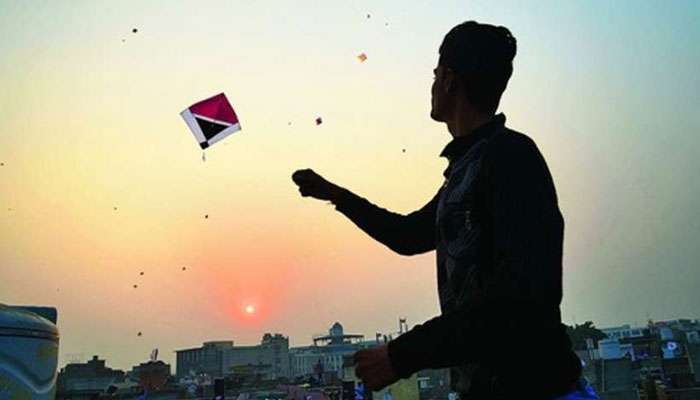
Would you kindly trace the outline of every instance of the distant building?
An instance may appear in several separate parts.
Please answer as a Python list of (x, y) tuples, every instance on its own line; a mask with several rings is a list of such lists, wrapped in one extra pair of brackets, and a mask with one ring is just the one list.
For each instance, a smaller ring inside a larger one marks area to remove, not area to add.
[(618, 340), (623, 345), (631, 345), (632, 347), (635, 360), (642, 360), (658, 358), (662, 357), (662, 343), (659, 335), (655, 333), (653, 335), (650, 330), (645, 330), (645, 335), (640, 337), (629, 337)]
[(657, 321), (650, 321), (650, 326), (657, 328), (667, 327), (676, 330), (684, 332), (692, 331), (696, 331), (700, 330), (700, 321), (696, 319), (697, 320), (685, 319), (673, 319), (675, 320)]
[(599, 341), (598, 340), (597, 358), (608, 360), (613, 359), (627, 358), (635, 362), (636, 357), (633, 344), (629, 343), (622, 343), (617, 339), (604, 339)]
[(262, 339), (261, 344), (253, 346), (234, 346), (223, 351), (223, 360), (222, 369), (225, 374), (229, 373), (233, 368), (243, 366), (266, 366), (262, 378), (268, 380), (272, 380), (291, 376), (290, 375), (289, 339), (280, 334), (274, 334), (266, 333)]
[(233, 348), (234, 341), (210, 341), (205, 343), (200, 347), (176, 351), (176, 374), (178, 381), (191, 373), (200, 374), (204, 374), (214, 378), (224, 377), (223, 362), (223, 353), (227, 350)]
[(71, 363), (62, 368), (58, 375), (58, 393), (97, 393), (105, 391), (108, 387), (114, 383), (123, 381), (125, 377), (124, 371), (107, 368), (105, 360), (100, 360), (96, 354), (92, 359), (85, 363)]
[(662, 367), (666, 381), (670, 388), (685, 388), (695, 386), (695, 381), (692, 369), (692, 365), (687, 357), (675, 357), (677, 358), (663, 359), (662, 362)]
[(619, 326), (599, 329), (606, 334), (609, 339), (620, 339), (632, 337), (641, 337), (645, 335), (644, 330), (647, 328), (633, 328), (629, 325), (623, 325)]
[(598, 351), (600, 358), (605, 360), (612, 359), (618, 359), (623, 358), (623, 356), (619, 340), (617, 339), (604, 339), (598, 341)]
[(629, 358), (621, 358), (619, 359), (606, 359), (600, 360), (601, 366), (599, 385), (600, 385), (600, 393), (604, 399), (634, 400), (639, 399), (639, 393), (635, 383), (632, 362)]
[(700, 386), (700, 344), (694, 343), (690, 343), (688, 346), (688, 355), (689, 361), (692, 367), (692, 370), (694, 374), (695, 383)]
[(343, 372), (343, 357), (354, 354), (359, 349), (368, 347), (377, 343), (373, 341), (368, 343), (364, 341), (364, 335), (352, 334), (345, 334), (342, 325), (337, 321), (330, 329), (328, 335), (318, 335), (313, 338), (314, 344), (310, 346), (296, 347), (290, 349), (291, 368), (292, 376), (297, 377), (311, 376), (319, 374), (331, 372), (335, 374), (338, 378), (342, 378)]
[(142, 363), (133, 367), (129, 373), (129, 375), (137, 379), (142, 372), (149, 372), (158, 371), (158, 373), (168, 376), (171, 374), (171, 369), (170, 365), (162, 361), (151, 361)]
[(700, 398), (700, 325), (697, 320), (679, 319), (659, 322), (650, 321), (646, 328), (633, 328), (628, 325), (601, 329), (609, 338), (598, 341), (596, 352), (591, 349), (576, 352), (585, 362), (584, 375), (591, 383), (603, 399), (683, 400)]
[(233, 341), (225, 341), (205, 342), (202, 347), (180, 350), (176, 351), (176, 371), (177, 379), (181, 380), (191, 374), (205, 374), (212, 378), (220, 378), (231, 374), (235, 367), (254, 366), (257, 371), (263, 371), (262, 379), (276, 379), (289, 376), (290, 372), (289, 347), (289, 339), (280, 334), (265, 333), (259, 345), (249, 346), (235, 346)]
[(165, 388), (167, 382), (171, 377), (171, 370), (170, 365), (162, 361), (149, 361), (133, 367), (129, 374), (133, 380), (137, 381), (141, 387), (146, 387), (150, 390), (160, 390)]

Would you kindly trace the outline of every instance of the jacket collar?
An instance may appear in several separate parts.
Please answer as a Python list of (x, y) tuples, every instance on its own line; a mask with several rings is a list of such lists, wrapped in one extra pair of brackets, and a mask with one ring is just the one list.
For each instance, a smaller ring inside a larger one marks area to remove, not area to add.
[(455, 138), (449, 143), (444, 148), (440, 155), (442, 157), (446, 157), (450, 162), (455, 159), (464, 154), (476, 143), (480, 140), (489, 136), (504, 126), (506, 119), (505, 115), (502, 112), (496, 115), (489, 121), (475, 129), (468, 135)]

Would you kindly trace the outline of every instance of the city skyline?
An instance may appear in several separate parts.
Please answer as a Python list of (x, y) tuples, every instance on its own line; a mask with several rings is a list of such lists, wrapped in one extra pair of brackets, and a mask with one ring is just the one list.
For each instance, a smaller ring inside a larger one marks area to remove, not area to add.
[[(337, 398), (339, 386), (358, 381), (351, 360), (356, 350), (371, 348), (380, 343), (373, 340), (363, 341), (358, 335), (346, 332), (340, 323), (334, 323), (325, 336), (317, 338), (328, 345), (316, 346), (316, 337), (313, 346), (289, 347), (288, 337), (277, 334), (266, 334), (258, 346), (234, 346), (232, 341), (207, 342), (195, 347), (178, 350), (175, 368), (160, 361), (143, 363), (126, 373), (108, 367), (105, 360), (95, 356), (86, 363), (77, 363), (62, 369), (59, 375), (61, 397), (67, 398), (79, 391), (102, 392), (113, 386), (122, 398), (138, 391), (137, 382), (142, 367), (147, 366), (151, 372), (159, 371), (162, 380), (171, 382), (160, 393), (169, 392), (173, 399), (181, 390), (197, 390), (193, 383), (205, 392), (212, 381), (228, 382), (218, 387), (233, 394), (262, 392), (291, 382), (293, 386), (310, 387), (328, 394), (331, 399)], [(684, 397), (700, 394), (700, 320), (679, 319), (650, 323), (647, 327), (636, 328), (626, 325), (597, 330), (587, 323), (567, 331), (583, 367), (583, 374), (587, 382), (586, 391), (594, 391), (604, 398), (611, 396), (629, 399), (644, 399), (667, 396)], [(409, 395), (398, 388), (403, 387), (413, 393), (410, 399), (448, 398), (448, 369), (421, 370), (412, 377), (388, 388), (401, 399)], [(520, 365), (527, 366), (535, 362), (530, 356), (520, 360)], [(523, 332), (513, 332), (512, 339), (516, 343)], [(402, 333), (407, 329), (402, 318), (400, 324)], [(343, 398), (354, 398), (353, 393), (346, 393)], [(533, 344), (536, 348), (547, 343)], [(171, 379), (164, 377), (170, 373)]]
[[(260, 344), (263, 337), (268, 334), (277, 335), (278, 333), (289, 340), (289, 349), (304, 348), (312, 345), (315, 337), (319, 336), (328, 335), (328, 333), (315, 333), (310, 336), (308, 342), (302, 343), (301, 340), (293, 341), (291, 337), (282, 332), (261, 332), (260, 335), (261, 340), (254, 342), (248, 342), (241, 344), (233, 337), (210, 338), (202, 342), (169, 351), (168, 349), (158, 349), (161, 350), (166, 350), (166, 352), (161, 354), (175, 353), (179, 351), (195, 348), (205, 343), (221, 342), (232, 341), (234, 347), (247, 347), (256, 346)], [(80, 363), (85, 362), (96, 356), (103, 357), (97, 351), (92, 353), (82, 353), (65, 355), (59, 359), (59, 369), (69, 363), (76, 362)], [(593, 326), (599, 330), (606, 330), (628, 326), (631, 329), (644, 328), (648, 325), (628, 322), (621, 322), (615, 325), (601, 326), (597, 325), (594, 320), (589, 322), (593, 322)], [(388, 337), (396, 335), (399, 331), (385, 332), (378, 332), (368, 335), (359, 332), (358, 334), (364, 335), (364, 342), (371, 342), (377, 340), (376, 334), (384, 334)], [(684, 320), (698, 321), (700, 318), (692, 316), (687, 316), (670, 319), (650, 319), (656, 323), (661, 323), (669, 321)], [(581, 321), (578, 323), (566, 324), (572, 326), (582, 324), (590, 321)], [(141, 360), (133, 365), (137, 365)], [(409, 324), (409, 328), (413, 325)], [(144, 360), (148, 360), (147, 356)], [(336, 323), (341, 321), (335, 321)]]
[[(0, 108), (0, 303), (56, 306), (61, 337), (60, 355), (98, 353), (120, 368), (148, 355), (153, 348), (175, 349), (217, 338), (234, 337), (242, 343), (255, 343), (264, 332), (282, 332), (302, 342), (340, 316), (350, 331), (391, 330), (400, 315), (412, 326), (439, 314), (434, 253), (402, 258), (369, 238), (329, 205), (301, 198), (290, 178), (294, 170), (306, 167), (386, 208), (405, 214), (424, 205), (441, 185), (446, 161), (437, 156), (450, 138), (444, 126), (429, 119), (431, 78), (441, 40), (452, 26), (469, 19), (509, 27), (518, 43), (514, 72), (500, 106), (509, 127), (531, 135), (547, 160), (555, 182), (565, 223), (563, 322), (591, 320), (602, 326), (654, 318), (698, 317), (700, 210), (696, 205), (700, 192), (700, 144), (699, 81), (696, 69), (700, 62), (700, 2), (542, 2), (535, 4), (421, 0), (412, 4), (396, 1), (267, 2), (219, 1), (201, 7), (195, 2), (0, 2)], [(179, 113), (195, 102), (221, 92), (227, 93), (243, 129), (206, 150), (206, 160)], [(164, 361), (171, 363), (175, 355), (164, 351)]]

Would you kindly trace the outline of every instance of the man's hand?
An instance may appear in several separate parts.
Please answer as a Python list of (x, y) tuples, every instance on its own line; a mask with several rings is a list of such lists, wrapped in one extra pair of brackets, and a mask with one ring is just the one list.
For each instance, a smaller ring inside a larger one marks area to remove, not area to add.
[(336, 185), (328, 181), (310, 169), (305, 169), (294, 172), (291, 179), (298, 185), (300, 193), (304, 197), (312, 197), (321, 200), (328, 200), (332, 201), (337, 198), (342, 189)]
[(388, 345), (384, 345), (370, 349), (357, 351), (354, 356), (355, 366), (355, 375), (364, 382), (365, 386), (373, 391), (377, 391), (399, 380), (392, 367), (388, 353)]

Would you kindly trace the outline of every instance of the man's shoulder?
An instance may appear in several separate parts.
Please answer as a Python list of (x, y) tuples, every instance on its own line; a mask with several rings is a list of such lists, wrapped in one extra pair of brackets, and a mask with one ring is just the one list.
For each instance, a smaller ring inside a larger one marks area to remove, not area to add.
[(486, 151), (485, 156), (494, 160), (506, 158), (511, 160), (523, 157), (535, 156), (539, 154), (538, 147), (532, 138), (527, 134), (505, 127), (495, 134), (489, 141)]
[(536, 147), (534, 140), (528, 135), (522, 132), (506, 127), (495, 134), (490, 141), (493, 147), (516, 148), (529, 148)]

